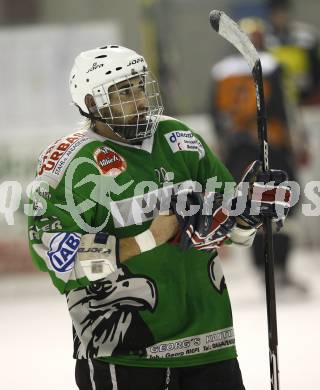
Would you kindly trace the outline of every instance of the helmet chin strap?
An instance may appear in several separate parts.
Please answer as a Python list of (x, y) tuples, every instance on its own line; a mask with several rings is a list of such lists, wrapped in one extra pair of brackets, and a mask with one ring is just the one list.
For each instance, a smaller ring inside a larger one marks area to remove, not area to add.
[[(130, 136), (131, 136), (133, 131), (135, 136), (136, 134), (136, 125), (133, 130), (130, 126), (113, 125), (112, 127), (109, 125), (114, 133), (115, 133), (132, 145), (141, 145), (144, 139), (151, 137), (151, 134), (144, 137), (132, 139)], [(146, 127), (146, 125), (138, 125), (138, 131), (145, 131)]]
[(104, 120), (100, 117), (96, 117), (91, 113), (89, 113), (89, 114), (82, 110), (80, 106), (76, 105), (79, 110), (80, 114), (85, 117), (92, 120), (96, 120), (101, 122), (105, 124), (107, 124), (105, 120)]
[[(144, 139), (151, 137), (151, 134), (141, 138), (135, 139), (126, 138), (126, 135), (130, 137), (132, 129), (130, 129), (130, 126), (113, 125), (111, 126), (106, 120), (101, 118), (102, 117), (97, 117), (90, 113), (89, 114), (82, 110), (80, 106), (77, 106), (81, 115), (89, 119), (101, 122), (102, 123), (109, 126), (111, 130), (121, 138), (128, 142), (129, 144), (134, 145), (141, 145)], [(147, 125), (141, 124), (137, 126), (139, 131), (140, 130), (145, 131)]]

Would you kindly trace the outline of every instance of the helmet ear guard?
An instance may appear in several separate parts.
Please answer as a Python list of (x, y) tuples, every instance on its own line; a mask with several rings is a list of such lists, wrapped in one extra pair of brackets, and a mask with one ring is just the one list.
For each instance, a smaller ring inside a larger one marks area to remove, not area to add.
[[(80, 53), (75, 59), (75, 63), (70, 75), (70, 90), (74, 104), (79, 108), (80, 114), (92, 120), (97, 120), (106, 124), (116, 133), (130, 143), (136, 143), (153, 135), (163, 109), (159, 87), (157, 82), (147, 68), (147, 64), (144, 58), (132, 50), (123, 47), (111, 45)], [(145, 102), (143, 111), (139, 108), (140, 104), (132, 90), (131, 91), (132, 100), (123, 103), (117, 87), (122, 81), (128, 81), (129, 88), (132, 87), (130, 80), (136, 77), (141, 77), (146, 103)], [(113, 115), (112, 111), (115, 105), (110, 100), (110, 88), (115, 85), (117, 90), (111, 93), (118, 93), (118, 99), (117, 107), (121, 114)], [(96, 105), (97, 111), (94, 113), (88, 109), (86, 102), (86, 95), (92, 95)], [(130, 103), (135, 107), (135, 112), (128, 115), (123, 105)], [(109, 116), (105, 116), (105, 107), (109, 107)]]

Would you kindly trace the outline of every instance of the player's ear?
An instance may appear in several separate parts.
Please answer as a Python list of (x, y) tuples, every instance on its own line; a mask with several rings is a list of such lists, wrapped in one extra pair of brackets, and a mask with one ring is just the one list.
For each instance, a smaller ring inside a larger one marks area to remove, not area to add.
[(91, 94), (87, 94), (85, 97), (85, 103), (89, 111), (92, 113), (96, 112), (96, 106), (93, 96)]

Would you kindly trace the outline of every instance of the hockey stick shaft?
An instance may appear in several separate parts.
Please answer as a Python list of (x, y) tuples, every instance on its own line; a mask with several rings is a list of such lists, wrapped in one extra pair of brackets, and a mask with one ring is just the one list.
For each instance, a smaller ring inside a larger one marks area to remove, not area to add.
[[(237, 24), (222, 11), (212, 10), (209, 16), (211, 25), (215, 31), (234, 46), (243, 56), (251, 69), (256, 91), (257, 124), (260, 158), (262, 162), (264, 171), (269, 170), (267, 129), (267, 124), (265, 112), (265, 108), (263, 84), (262, 69), (259, 55), (247, 35), (241, 30)], [(279, 390), (279, 380), (278, 357), (277, 349), (278, 347), (277, 321), (275, 292), (274, 269), (274, 258), (272, 228), (271, 220), (268, 218), (264, 218), (264, 248), (265, 270), (266, 296), (268, 327), (269, 355), (270, 368), (271, 390)]]

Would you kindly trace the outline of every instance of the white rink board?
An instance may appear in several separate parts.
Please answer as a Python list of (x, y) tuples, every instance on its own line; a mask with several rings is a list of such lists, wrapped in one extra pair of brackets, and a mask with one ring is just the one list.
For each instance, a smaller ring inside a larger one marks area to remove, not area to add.
[(120, 26), (115, 22), (106, 20), (105, 22), (83, 23), (63, 25), (32, 25), (19, 28), (0, 28), (0, 49), (2, 54), (0, 80), (0, 98), (3, 103), (0, 107), (0, 126), (3, 131), (7, 130), (24, 133), (31, 127), (39, 134), (50, 132), (50, 127), (60, 123), (70, 123), (77, 118), (77, 111), (68, 107), (71, 100), (69, 90), (69, 76), (75, 57), (82, 51), (112, 43), (121, 44)]

